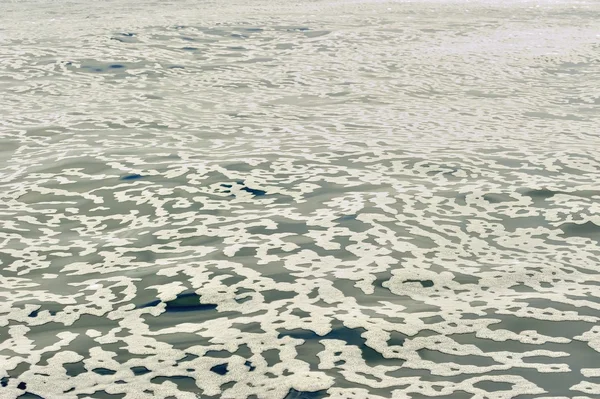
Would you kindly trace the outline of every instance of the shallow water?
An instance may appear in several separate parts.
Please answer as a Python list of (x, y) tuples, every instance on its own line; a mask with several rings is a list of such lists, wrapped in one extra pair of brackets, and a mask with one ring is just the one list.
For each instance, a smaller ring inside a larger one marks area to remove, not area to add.
[(593, 1), (416, 1), (205, 2), (46, 1), (0, 2), (0, 398), (9, 398), (455, 398), (600, 398), (600, 137), (600, 3)]

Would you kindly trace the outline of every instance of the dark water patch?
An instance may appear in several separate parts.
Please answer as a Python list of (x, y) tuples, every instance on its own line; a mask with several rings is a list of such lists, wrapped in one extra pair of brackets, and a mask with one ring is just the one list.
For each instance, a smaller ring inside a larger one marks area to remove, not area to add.
[(136, 376), (143, 375), (151, 372), (149, 369), (144, 366), (133, 366), (135, 367), (131, 367), (130, 369), (133, 373)]
[(234, 381), (230, 381), (221, 385), (220, 388), (221, 392), (224, 392), (229, 389), (233, 387), (238, 382)]
[(497, 364), (493, 359), (484, 356), (468, 355), (449, 354), (444, 352), (424, 348), (417, 351), (422, 360), (429, 360), (438, 363), (455, 363), (460, 365), (486, 367), (492, 366)]
[[(476, 346), (486, 353), (500, 352), (509, 350), (516, 353), (522, 353), (528, 351), (540, 350), (540, 346), (535, 344), (525, 343), (518, 341), (511, 340), (501, 341), (495, 341), (490, 339), (480, 338), (476, 336), (476, 333), (466, 333), (462, 334), (454, 334), (449, 337), (461, 345), (472, 345)], [(552, 343), (550, 344), (546, 344), (544, 349), (559, 351), (563, 351), (565, 349), (563, 344), (556, 344)]]
[(341, 223), (339, 222), (350, 221), (356, 220), (357, 216), (358, 215), (345, 215), (333, 220), (335, 221), (333, 222)]
[[(581, 296), (577, 295), (565, 295), (566, 299), (579, 301), (583, 300), (598, 304), (600, 304), (600, 296), (594, 296), (590, 294), (585, 295), (585, 294)], [(578, 309), (587, 309), (591, 310), (594, 314), (595, 317), (597, 317), (597, 310), (591, 308), (587, 306), (583, 306)], [(596, 286), (600, 285), (600, 283), (586, 284), (582, 283), (582, 285), (594, 285)], [(597, 287), (596, 290), (598, 289)]]
[(266, 303), (270, 303), (276, 301), (289, 299), (294, 298), (297, 294), (296, 292), (290, 291), (270, 290), (266, 290), (268, 291), (263, 291), (259, 292), (263, 295), (264, 301)]
[(236, 162), (225, 166), (226, 169), (229, 170), (243, 172), (250, 172), (255, 169), (255, 166), (253, 166), (244, 162)]
[(98, 399), (123, 399), (125, 396), (125, 394), (110, 394), (103, 390), (99, 390), (94, 392), (90, 395), (88, 394), (78, 394), (77, 397), (79, 399), (89, 398)]
[(250, 372), (255, 370), (256, 369), (255, 365), (254, 367), (251, 361), (245, 361), (244, 365), (248, 367)]
[[(31, 365), (25, 361), (21, 361), (16, 367), (11, 370), (8, 371), (7, 381), (11, 379), (15, 380), (19, 380), (20, 377), (27, 372), (30, 371)], [(11, 353), (6, 351), (8, 350), (4, 350), (0, 352), (0, 353), (4, 352), (5, 353)]]
[(422, 321), (426, 324), (435, 324), (440, 323), (444, 321), (444, 318), (438, 315), (434, 316), (421, 318), (421, 322)]
[(381, 354), (373, 349), (366, 345), (366, 340), (360, 335), (366, 331), (364, 328), (352, 329), (339, 324), (332, 329), (333, 330), (324, 336), (320, 336), (311, 330), (300, 329), (290, 330), (280, 330), (279, 332), (278, 339), (286, 336), (307, 341), (318, 341), (330, 339), (341, 340), (350, 345), (358, 346), (361, 350), (363, 355), (363, 359), (369, 364), (373, 365), (378, 364), (385, 360)]
[(237, 296), (240, 296), (244, 294), (257, 292), (255, 290), (243, 287), (238, 287), (235, 292), (236, 297)]
[(228, 363), (224, 363), (224, 364), (217, 365), (212, 367), (210, 370), (211, 371), (217, 374), (222, 376), (226, 374), (227, 374), (228, 370), (227, 369)]
[(469, 275), (453, 271), (452, 274), (454, 275), (453, 280), (454, 281), (462, 285), (478, 285), (481, 278), (473, 275)]
[(275, 349), (272, 349), (262, 352), (262, 355), (266, 362), (268, 367), (272, 367), (280, 363), (281, 363), (281, 359), (279, 355), (279, 350)]
[(244, 296), (246, 297), (236, 298), (235, 297), (235, 301), (239, 304), (242, 304), (246, 302), (251, 300), (253, 298), (250, 296)]
[(142, 178), (143, 176), (139, 174), (129, 174), (131, 175), (127, 175), (120, 177), (120, 180), (126, 180), (124, 181), (132, 180), (136, 180)]
[(327, 35), (331, 33), (331, 31), (308, 31), (304, 33), (305, 37), (310, 38), (314, 38), (323, 36)]
[(235, 254), (236, 258), (253, 257), (257, 256), (257, 248), (255, 247), (243, 247), (238, 250)]
[(311, 314), (300, 309), (296, 308), (292, 310), (291, 314), (300, 318), (307, 318), (311, 316)]
[(567, 312), (572, 311), (576, 309), (578, 315), (583, 316), (598, 317), (598, 310), (585, 306), (581, 306), (576, 308), (572, 305), (559, 302), (553, 300), (545, 299), (539, 299), (531, 298), (529, 299), (515, 300), (516, 303), (526, 303), (529, 308), (533, 308), (539, 310), (542, 316), (547, 316), (551, 314), (551, 313), (544, 310), (549, 308), (558, 311), (563, 312)]
[(371, 374), (366, 373), (359, 371), (360, 372), (356, 372), (356, 374), (365, 378), (366, 379), (376, 383), (382, 383), (383, 381), (384, 380), (380, 378)]
[(559, 359), (546, 356), (530, 356), (523, 359), (524, 363), (529, 363), (554, 364), (561, 361)]
[(242, 344), (240, 345), (239, 345), (237, 350), (235, 351), (235, 355), (237, 355), (243, 358), (249, 358), (253, 356), (253, 353), (247, 344)]
[(39, 308), (39, 309), (32, 311), (28, 316), (28, 317), (33, 318), (38, 317), (40, 312), (48, 311), (48, 312), (51, 316), (55, 316), (58, 312), (62, 311), (62, 309), (49, 309)]
[(493, 204), (497, 203), (510, 202), (517, 201), (509, 195), (506, 194), (494, 193), (483, 194), (483, 199), (488, 202)]
[(483, 317), (479, 315), (474, 313), (462, 313), (461, 315), (461, 319), (464, 320), (478, 320), (482, 318)]
[(407, 338), (407, 336), (403, 334), (396, 331), (392, 331), (391, 333), (390, 331), (390, 337), (387, 342), (388, 346), (403, 346)]
[(247, 232), (251, 234), (266, 235), (286, 233), (293, 233), (298, 235), (302, 235), (307, 234), (310, 230), (306, 223), (302, 221), (294, 221), (287, 219), (279, 220), (273, 217), (272, 221), (274, 221), (277, 225), (276, 229), (269, 229), (263, 226), (253, 226), (246, 229)]
[[(392, 294), (388, 288), (389, 280), (384, 278), (380, 283), (375, 282), (374, 289), (374, 293), (369, 295), (356, 295), (355, 297), (359, 304), (363, 306), (368, 306), (376, 311), (378, 307), (377, 300), (389, 300), (393, 298), (394, 303), (399, 303), (406, 307), (408, 312), (426, 312), (441, 313), (440, 307), (432, 304), (426, 304), (407, 295)], [(349, 293), (354, 292), (358, 289), (353, 285), (357, 282), (349, 280), (338, 279), (333, 282), (334, 287), (342, 292)], [(391, 318), (387, 316), (388, 320), (397, 319), (401, 323), (405, 322), (402, 314), (398, 314), (398, 318)]]
[(232, 353), (226, 350), (218, 350), (220, 351), (214, 350), (210, 350), (205, 353), (206, 358), (207, 357), (220, 358), (227, 358), (231, 357)]
[(172, 65), (167, 68), (172, 69), (185, 69), (185, 67), (184, 66), (176, 65)]
[(109, 68), (114, 69), (120, 69), (125, 68), (125, 65), (119, 64), (113, 64), (109, 65)]
[[(537, 369), (533, 368), (516, 367), (509, 369), (515, 374), (534, 384), (548, 392), (552, 393), (552, 397), (558, 397), (573, 398), (573, 392), (570, 387), (581, 382), (582, 378), (579, 372), (581, 368), (575, 361), (575, 367), (570, 366), (571, 372), (555, 373), (540, 373)], [(506, 370), (499, 370), (486, 372), (486, 377), (499, 376), (506, 376)], [(513, 397), (516, 399), (539, 399), (540, 395), (521, 394)], [(556, 363), (566, 363), (565, 360), (571, 357), (562, 357), (557, 359)], [(595, 364), (592, 368), (598, 367)]]
[[(373, 227), (371, 224), (361, 221), (357, 219), (357, 215), (347, 215), (340, 218), (332, 220), (337, 224), (348, 229), (354, 233), (361, 233), (365, 232)], [(333, 237), (333, 241), (337, 242), (341, 244), (344, 242), (348, 242), (348, 244), (342, 245), (342, 249), (346, 247), (350, 244), (350, 236), (343, 236), (337, 235)], [(371, 236), (368, 240), (372, 240), (370, 242), (377, 245), (377, 239)]]
[(95, 373), (101, 375), (113, 375), (117, 372), (114, 370), (112, 370), (104, 368), (96, 368), (92, 370)]
[(374, 275), (376, 279), (373, 281), (373, 285), (376, 289), (383, 290), (382, 295), (386, 296), (385, 295), (385, 294), (389, 295), (389, 291), (388, 289), (384, 287), (384, 283), (386, 283), (392, 279), (393, 275), (390, 270), (375, 274)]
[(565, 223), (559, 226), (566, 236), (572, 236), (588, 238), (595, 240), (600, 242), (600, 227), (594, 223), (589, 221), (582, 224), (572, 223)]
[(141, 305), (136, 308), (143, 308), (152, 307), (156, 306), (162, 302), (162, 301), (157, 299), (157, 300), (152, 301), (142, 305)]
[(421, 287), (427, 288), (432, 287), (434, 284), (435, 283), (431, 280), (418, 280), (413, 279), (409, 280), (405, 280), (404, 283), (419, 283), (423, 286)]
[(187, 47), (182, 47), (182, 50), (187, 51), (195, 51), (199, 49), (197, 47), (185, 46)]
[(522, 217), (503, 217), (500, 222), (504, 228), (508, 232), (515, 232), (519, 229), (523, 229), (536, 228), (542, 226), (548, 226), (548, 221), (542, 216), (524, 216)]
[(518, 284), (511, 286), (508, 288), (516, 292), (523, 293), (532, 293), (537, 292), (536, 290), (529, 286), (523, 283), (518, 283)]
[(513, 385), (509, 383), (505, 382), (498, 382), (489, 380), (485, 381), (485, 380), (473, 384), (474, 387), (481, 389), (487, 392), (509, 391), (512, 389)]
[[(501, 322), (490, 325), (488, 328), (493, 331), (505, 329), (518, 334), (524, 331), (531, 330), (545, 335), (557, 337), (570, 337), (583, 334), (590, 329), (590, 324), (586, 322), (568, 321), (569, 320), (561, 321), (544, 320), (531, 317), (520, 317), (508, 314), (499, 314), (492, 311), (486, 317), (502, 320)], [(545, 350), (552, 344), (545, 343)], [(536, 309), (536, 313), (540, 312), (540, 309)], [(534, 345), (539, 349), (539, 345)]]
[(17, 386), (17, 388), (23, 390), (27, 389), (27, 386), (25, 382), (20, 382)]
[[(202, 311), (213, 310), (217, 308), (217, 304), (201, 304), (199, 295), (195, 293), (185, 293), (183, 294), (179, 294), (176, 299), (166, 302), (166, 312), (179, 312)], [(156, 306), (162, 302), (161, 300), (154, 300), (154, 301), (141, 305), (137, 308), (143, 308)]]
[(81, 374), (85, 374), (89, 371), (85, 368), (85, 364), (81, 361), (80, 362), (63, 364), (63, 366), (66, 370), (66, 374), (71, 377), (75, 377)]
[(232, 328), (234, 328), (247, 333), (247, 332), (259, 334), (264, 334), (266, 333), (262, 328), (261, 324), (258, 322), (251, 322), (249, 323), (234, 323), (232, 324)]
[(569, 195), (582, 197), (587, 198), (595, 197), (596, 196), (600, 196), (600, 190), (576, 190), (578, 191), (568, 192), (564, 192), (564, 194)]
[(553, 191), (546, 189), (537, 189), (533, 190), (521, 191), (522, 195), (528, 196), (534, 199), (538, 199), (545, 200), (545, 199), (553, 197), (555, 195), (561, 193), (557, 191)]
[(178, 363), (181, 363), (191, 361), (197, 359), (199, 356), (192, 354), (186, 354), (186, 356), (178, 361)]
[[(186, 238), (181, 239), (180, 244), (181, 247), (190, 247), (192, 248), (197, 245), (207, 246), (210, 245), (220, 245), (223, 241), (223, 237), (215, 237), (200, 235), (202, 236), (193, 236)], [(198, 214), (205, 214), (205, 213), (198, 209)], [(210, 212), (206, 212), (207, 215)], [(225, 255), (222, 256), (225, 257)]]
[[(198, 393), (199, 389), (196, 384), (196, 380), (194, 378), (187, 376), (171, 376), (167, 377), (159, 376), (151, 379), (150, 383), (161, 385), (168, 381), (175, 384), (178, 390), (185, 392), (191, 392)], [(200, 395), (199, 395), (199, 397), (205, 397)]]
[(466, 196), (468, 194), (464, 193), (458, 193), (455, 197), (455, 203), (460, 206), (465, 206), (467, 205)]
[(266, 191), (258, 189), (253, 189), (249, 187), (244, 187), (240, 190), (248, 192), (255, 196), (262, 196), (266, 195)]
[[(574, 166), (570, 166), (566, 163), (558, 160), (553, 163), (560, 168), (560, 172), (557, 172), (562, 176), (566, 176), (570, 175), (577, 176), (588, 175), (589, 173), (588, 171), (582, 170)], [(594, 168), (596, 172), (600, 170), (600, 167), (596, 166)], [(589, 135), (591, 134), (583, 133), (582, 131), (582, 135)], [(594, 163), (597, 163), (597, 159), (593, 159)], [(585, 159), (590, 159), (586, 157), (582, 157)]]
[[(444, 165), (435, 165), (438, 166), (436, 169), (427, 171), (426, 174), (428, 176), (442, 176), (446, 178), (458, 178), (454, 174), (465, 170), (459, 167), (455, 167)], [(431, 165), (426, 164), (422, 167), (429, 168)], [(468, 171), (465, 172), (468, 173)]]
[[(155, 262), (158, 256), (156, 252), (150, 250), (142, 251), (133, 250), (124, 252), (124, 255), (130, 257), (130, 261), (133, 265), (133, 263), (151, 263)], [(173, 248), (167, 245), (165, 245), (160, 248), (163, 249), (171, 249)], [(115, 221), (115, 228), (121, 224)], [(191, 247), (189, 251), (192, 251)]]
[(44, 397), (40, 396), (30, 392), (25, 392), (25, 393), (19, 396), (18, 395), (18, 399), (44, 399)]
[(320, 399), (328, 397), (327, 390), (323, 390), (311, 392), (307, 391), (298, 391), (292, 388), (288, 392), (284, 399)]
[(246, 277), (242, 276), (234, 275), (236, 276), (230, 276), (220, 281), (224, 284), (230, 287), (239, 283), (246, 280)]

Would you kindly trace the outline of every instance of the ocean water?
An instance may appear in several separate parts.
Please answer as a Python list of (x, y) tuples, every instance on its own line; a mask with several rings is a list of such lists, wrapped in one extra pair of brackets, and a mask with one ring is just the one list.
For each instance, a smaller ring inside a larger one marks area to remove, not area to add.
[(245, 1), (3, 0), (0, 4), (0, 398), (120, 398), (411, 399), (600, 398), (600, 1)]

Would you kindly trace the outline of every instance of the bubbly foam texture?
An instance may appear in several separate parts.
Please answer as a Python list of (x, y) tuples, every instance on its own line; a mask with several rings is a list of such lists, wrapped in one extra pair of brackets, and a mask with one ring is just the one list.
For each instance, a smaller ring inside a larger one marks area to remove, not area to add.
[(76, 1), (68, 5), (38, 0), (0, 4), (0, 337), (0, 398), (16, 398), (26, 392), (45, 398), (416, 398), (592, 398), (600, 396), (600, 279), (600, 186), (599, 137), (600, 71), (597, 2), (369, 2), (251, 3)]

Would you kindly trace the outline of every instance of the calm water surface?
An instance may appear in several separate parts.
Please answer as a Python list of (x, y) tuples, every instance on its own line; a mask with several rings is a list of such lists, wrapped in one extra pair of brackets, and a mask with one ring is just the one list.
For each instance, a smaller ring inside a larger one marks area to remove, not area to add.
[(596, 1), (241, 1), (30, 0), (0, 2), (0, 398), (183, 398), (347, 399), (408, 398), (600, 398), (600, 3)]

